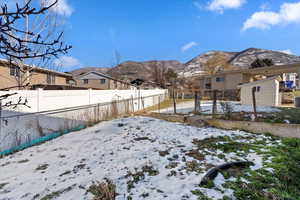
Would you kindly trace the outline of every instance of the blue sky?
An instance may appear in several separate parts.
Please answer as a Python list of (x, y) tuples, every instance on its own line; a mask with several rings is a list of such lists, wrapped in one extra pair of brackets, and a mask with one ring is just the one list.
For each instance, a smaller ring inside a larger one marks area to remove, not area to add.
[(271, 0), (267, 1), (257, 0), (134, 0), (127, 1), (121, 0), (100, 1), (96, 0), (61, 0), (59, 8), (66, 11), (65, 38), (66, 42), (74, 46), (67, 56), (61, 59), (63, 64), (70, 69), (87, 66), (110, 67), (114, 64), (114, 55), (115, 49), (121, 54), (121, 61), (132, 60), (136, 61), (153, 60), (177, 60), (185, 62), (206, 51), (212, 50), (239, 51), (251, 47), (263, 48), (275, 50), (288, 50), (296, 55), (300, 55), (299, 37), (300, 29), (300, 0)]

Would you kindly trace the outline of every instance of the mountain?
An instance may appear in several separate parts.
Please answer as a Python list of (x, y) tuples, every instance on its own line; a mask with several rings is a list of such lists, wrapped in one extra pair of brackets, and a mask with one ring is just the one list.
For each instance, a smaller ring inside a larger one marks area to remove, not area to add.
[(110, 69), (107, 73), (112, 76), (118, 78), (122, 79), (122, 78), (127, 79), (134, 80), (132, 79), (140, 78), (146, 80), (152, 80), (153, 72), (154, 74), (155, 69), (172, 69), (177, 72), (181, 72), (184, 68), (184, 64), (178, 61), (173, 60), (165, 61), (157, 61), (153, 61), (137, 62), (133, 61), (129, 61), (122, 63), (117, 66)]
[(185, 76), (190, 76), (204, 71), (204, 66), (209, 59), (214, 57), (216, 54), (220, 54), (227, 58), (229, 64), (238, 69), (245, 69), (250, 68), (252, 62), (256, 60), (257, 58), (262, 59), (266, 58), (271, 59), (275, 65), (280, 65), (289, 64), (293, 63), (300, 62), (300, 57), (298, 56), (287, 54), (282, 52), (262, 49), (254, 48), (250, 48), (240, 52), (211, 51), (207, 52), (196, 57), (191, 60), (185, 64), (185, 69), (183, 72)]
[(183, 71), (181, 73), (188, 77), (189, 76), (191, 76), (203, 73), (204, 69), (204, 65), (206, 64), (208, 60), (212, 58), (216, 55), (218, 54), (224, 56), (228, 61), (238, 54), (236, 53), (238, 52), (234, 52), (216, 51), (209, 51), (200, 55), (185, 63), (185, 67)]
[(266, 59), (264, 58), (272, 59), (273, 63), (276, 65), (292, 64), (293, 63), (300, 62), (300, 57), (298, 56), (287, 54), (282, 52), (269, 50), (254, 48), (250, 48), (238, 53), (228, 61), (235, 66), (245, 69), (249, 68), (249, 64), (250, 64), (258, 58), (261, 59)]
[(298, 56), (287, 54), (282, 52), (262, 49), (254, 48), (250, 48), (240, 52), (210, 51), (199, 55), (186, 63), (182, 63), (176, 60), (160, 61), (156, 60), (152, 61), (139, 62), (131, 61), (124, 62), (112, 68), (99, 68), (91, 67), (79, 69), (72, 72), (71, 73), (75, 75), (90, 71), (97, 71), (108, 74), (116, 78), (123, 79), (128, 79), (132, 80), (138, 78), (153, 81), (153, 74), (155, 70), (167, 69), (171, 68), (178, 73), (187, 77), (205, 73), (204, 70), (204, 66), (208, 60), (212, 58), (218, 54), (225, 58), (225, 62), (226, 62), (235, 69), (246, 69), (250, 67), (252, 62), (258, 58), (263, 59), (265, 58), (272, 59), (275, 65), (291, 64), (292, 63), (300, 62), (300, 57)]

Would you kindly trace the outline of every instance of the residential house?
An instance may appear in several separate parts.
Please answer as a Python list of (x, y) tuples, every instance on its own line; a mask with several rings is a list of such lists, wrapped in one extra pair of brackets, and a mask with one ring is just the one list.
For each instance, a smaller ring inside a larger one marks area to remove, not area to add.
[(37, 67), (32, 67), (28, 65), (24, 65), (24, 70), (20, 71), (19, 67), (16, 66), (6, 60), (0, 60), (0, 89), (8, 88), (11, 89), (16, 89), (20, 88), (19, 86), (29, 85), (28, 88), (34, 89), (40, 87), (47, 89), (47, 87), (55, 86), (55, 88), (59, 89), (63, 89), (58, 87), (59, 86), (71, 87), (69, 82), (73, 79), (71, 74), (56, 71)]
[(300, 62), (295, 64), (284, 65), (276, 66), (266, 67), (251, 69), (245, 69), (219, 72), (213, 75), (203, 75), (196, 78), (200, 84), (200, 91), (205, 93), (209, 93), (214, 90), (224, 91), (233, 90), (237, 90), (239, 85), (264, 79), (275, 76), (281, 76), (283, 81), (293, 81), (294, 85), (300, 89), (300, 83), (299, 79), (300, 75)]
[(78, 76), (74, 77), (74, 78), (76, 81), (76, 86), (88, 88), (99, 89), (107, 90), (114, 89), (131, 89), (131, 84), (127, 82), (112, 78), (111, 76), (99, 72), (93, 71), (92, 71), (85, 73), (81, 74)]

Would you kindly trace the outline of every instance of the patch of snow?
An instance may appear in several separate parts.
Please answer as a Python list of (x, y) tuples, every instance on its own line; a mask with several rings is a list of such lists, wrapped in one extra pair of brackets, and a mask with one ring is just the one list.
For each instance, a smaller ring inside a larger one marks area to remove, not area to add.
[[(0, 199), (11, 200), (32, 200), (37, 194), (39, 199), (51, 193), (71, 187), (70, 191), (66, 191), (55, 199), (61, 200), (76, 199), (93, 199), (92, 195), (86, 191), (93, 182), (102, 181), (105, 177), (110, 179), (117, 185), (118, 200), (122, 200), (130, 196), (134, 199), (141, 199), (142, 194), (149, 194), (147, 199), (151, 200), (162, 199), (170, 200), (187, 198), (188, 199), (198, 199), (191, 191), (199, 188), (199, 184), (205, 172), (198, 173), (185, 170), (186, 164), (185, 160), (197, 161), (186, 156), (185, 152), (192, 150), (196, 146), (191, 142), (195, 139), (200, 140), (212, 137), (227, 136), (231, 137), (253, 135), (242, 131), (231, 131), (212, 128), (198, 128), (178, 123), (173, 123), (146, 117), (132, 117), (99, 123), (93, 127), (66, 135), (38, 146), (33, 147), (0, 159), (1, 172), (0, 177), (0, 183), (7, 183), (0, 192)], [(151, 166), (160, 173), (152, 177), (146, 173), (144, 179), (136, 183), (134, 188), (129, 192), (127, 186), (128, 172), (141, 171), (143, 166)], [(224, 160), (220, 159), (216, 156), (207, 155), (201, 165), (212, 163), (216, 165), (224, 164)], [(252, 160), (256, 165), (255, 169), (262, 167), (262, 157), (253, 153), (246, 158)], [(170, 157), (179, 164), (173, 169), (165, 168), (170, 162)], [(217, 190), (212, 189), (205, 192), (210, 196), (220, 195)], [(235, 153), (224, 154), (229, 158), (239, 158)], [(169, 155), (161, 156), (159, 152), (168, 150)], [(169, 176), (172, 170), (177, 171), (177, 175)], [(220, 185), (223, 180), (220, 176), (216, 181)], [(227, 190), (226, 194), (232, 192)]]
[[(186, 102), (178, 104), (177, 105), (177, 113), (186, 114), (190, 113), (194, 111), (194, 102), (192, 101), (188, 101), (190, 102)], [(241, 105), (240, 102), (230, 102), (233, 107), (234, 112), (253, 112), (253, 107), (250, 105)], [(213, 104), (212, 101), (202, 101), (201, 104), (201, 108), (203, 113), (210, 114), (212, 113), (212, 108)], [(280, 110), (276, 108), (272, 107), (264, 106), (260, 106), (258, 107), (257, 108), (257, 112), (264, 112), (269, 113), (276, 112), (280, 112)], [(173, 113), (173, 107), (169, 107), (169, 108), (163, 109), (159, 112), (164, 113)], [(218, 103), (217, 106), (217, 110), (219, 113), (223, 113), (222, 110), (220, 103)], [(155, 111), (153, 112), (157, 112), (159, 111)]]
[(225, 188), (222, 186), (226, 181), (224, 177), (221, 173), (218, 173), (217, 177), (213, 180), (215, 187), (219, 190), (211, 189), (202, 189), (202, 190), (209, 198), (218, 199), (223, 199), (224, 196), (230, 197), (232, 199), (234, 198), (234, 194), (233, 196), (234, 190)]
[(251, 153), (247, 155), (247, 160), (251, 161), (255, 164), (254, 166), (250, 166), (251, 169), (253, 170), (257, 170), (262, 168), (263, 166), (263, 158), (259, 155), (255, 153)]

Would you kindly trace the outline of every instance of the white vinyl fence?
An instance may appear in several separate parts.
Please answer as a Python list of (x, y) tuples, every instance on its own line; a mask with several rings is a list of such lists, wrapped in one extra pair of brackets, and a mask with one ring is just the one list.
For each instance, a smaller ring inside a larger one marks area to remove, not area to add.
[(161, 90), (157, 89), (153, 90), (136, 90), (138, 89), (130, 90), (67, 90), (45, 90), (39, 89), (37, 90), (27, 90), (4, 92), (0, 91), (0, 96), (4, 94), (11, 94), (16, 92), (18, 94), (13, 96), (2, 102), (4, 104), (9, 101), (16, 102), (18, 101), (20, 97), (24, 100), (27, 99), (29, 108), (28, 107), (20, 106), (15, 111), (26, 112), (38, 112), (58, 109), (72, 107), (87, 105), (123, 100), (130, 99), (143, 98), (151, 96), (160, 95), (166, 94), (167, 90)]
[(1, 112), (0, 125), (0, 157), (2, 151), (22, 145), (25, 145), (35, 140), (46, 137), (58, 132), (60, 133), (69, 130), (75, 129), (80, 126), (88, 126), (103, 120), (108, 120), (123, 114), (131, 113), (158, 104), (166, 99), (168, 95), (166, 90), (107, 90), (102, 90), (56, 91), (48, 91), (38, 90), (36, 91), (20, 91), (0, 92), (0, 95), (17, 92), (17, 94), (2, 102), (4, 104), (8, 101), (17, 102), (20, 98), (28, 100), (29, 108), (22, 106), (17, 107), (15, 110), (4, 110)]

